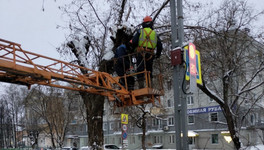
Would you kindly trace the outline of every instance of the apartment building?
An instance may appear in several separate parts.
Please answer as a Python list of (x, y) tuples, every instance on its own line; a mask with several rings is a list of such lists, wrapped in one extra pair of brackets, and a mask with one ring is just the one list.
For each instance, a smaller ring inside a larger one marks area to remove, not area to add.
[[(188, 142), (190, 149), (234, 149), (234, 147), (227, 126), (226, 119), (219, 104), (198, 89), (195, 93), (186, 95), (187, 108)], [(238, 130), (240, 140), (244, 146), (264, 143), (264, 124), (263, 93), (263, 86), (261, 86), (244, 95), (232, 108), (240, 107), (239, 111), (235, 113), (238, 122), (236, 129)], [(178, 121), (174, 119), (174, 102), (173, 89), (171, 89), (171, 81), (168, 81), (165, 96), (161, 99), (162, 111), (156, 115), (148, 115), (146, 119), (146, 147), (150, 148), (176, 149), (175, 134), (175, 122)], [(241, 62), (244, 66), (235, 76), (233, 79), (235, 83), (234, 88), (241, 86), (252, 78), (254, 68), (256, 71), (257, 64), (263, 60), (263, 45), (254, 40), (248, 35), (248, 30), (236, 32), (230, 30), (230, 34), (236, 34), (229, 37), (239, 37), (237, 39), (228, 41), (228, 38), (219, 37), (211, 37), (207, 40), (208, 44), (215, 45), (219, 44), (220, 46), (219, 40), (227, 40), (227, 43), (237, 42), (237, 46), (231, 45), (230, 48), (242, 49), (241, 53), (235, 51), (232, 55), (244, 55), (242, 56), (250, 61)], [(121, 147), (122, 145), (122, 140), (121, 121), (120, 119), (121, 113), (126, 113), (129, 115), (129, 119), (133, 120), (130, 113), (113, 110), (106, 102), (103, 128), (105, 137), (104, 142), (106, 144), (115, 144)], [(141, 147), (143, 131), (136, 125), (135, 121), (129, 121), (127, 131), (128, 149), (140, 149)], [(83, 130), (85, 128), (82, 133), (78, 133), (78, 132), (67, 134), (68, 142), (78, 141), (80, 147), (86, 145), (87, 145), (87, 129), (84, 125), (80, 125)], [(259, 73), (250, 84), (261, 83), (263, 80), (263, 73)], [(209, 75), (213, 76), (217, 74), (219, 70), (212, 70)], [(150, 112), (151, 108), (151, 103), (145, 110)], [(215, 55), (212, 50), (207, 50), (211, 55)], [(221, 85), (217, 85), (217, 79), (212, 81), (216, 83), (217, 86), (221, 87)]]

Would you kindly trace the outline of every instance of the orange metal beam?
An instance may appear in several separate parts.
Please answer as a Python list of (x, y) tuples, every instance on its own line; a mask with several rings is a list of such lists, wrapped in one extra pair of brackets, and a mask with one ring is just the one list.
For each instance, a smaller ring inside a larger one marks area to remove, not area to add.
[[(79, 91), (84, 91), (89, 93), (102, 95), (104, 96), (108, 96), (110, 101), (116, 101), (116, 99), (120, 100), (123, 104), (119, 106), (125, 106), (136, 105), (146, 103), (154, 103), (154, 96), (158, 96), (163, 95), (163, 92), (155, 90), (151, 88), (146, 88), (143, 90), (128, 91), (126, 88), (119, 84), (119, 77), (113, 77), (109, 74), (105, 72), (101, 72), (83, 67), (73, 64), (48, 57), (27, 51), (23, 50), (20, 44), (1, 39), (0, 40), (0, 81), (19, 84), (25, 85), (29, 86), (33, 84), (45, 85), (55, 87)], [(87, 71), (87, 74), (83, 74), (79, 71), (82, 69)], [(149, 100), (143, 100), (147, 98)]]

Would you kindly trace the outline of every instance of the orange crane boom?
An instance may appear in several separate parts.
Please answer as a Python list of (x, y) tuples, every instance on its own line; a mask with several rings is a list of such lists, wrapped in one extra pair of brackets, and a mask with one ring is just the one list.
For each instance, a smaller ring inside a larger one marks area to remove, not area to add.
[[(115, 101), (117, 100), (123, 104), (118, 106), (128, 106), (141, 104), (148, 103), (154, 103), (155, 99), (161, 100), (159, 96), (163, 95), (163, 91), (161, 91), (147, 87), (147, 88), (129, 91), (119, 83), (119, 77), (114, 77), (106, 72), (102, 72), (90, 69), (66, 62), (58, 60), (48, 57), (27, 51), (23, 50), (19, 44), (2, 39), (0, 39), (0, 81), (5, 82), (26, 85), (29, 87), (34, 84), (44, 85), (72, 90), (80, 91), (84, 91), (93, 94), (103, 95), (108, 97), (110, 101)], [(82, 74), (80, 69), (88, 71), (88, 74)]]

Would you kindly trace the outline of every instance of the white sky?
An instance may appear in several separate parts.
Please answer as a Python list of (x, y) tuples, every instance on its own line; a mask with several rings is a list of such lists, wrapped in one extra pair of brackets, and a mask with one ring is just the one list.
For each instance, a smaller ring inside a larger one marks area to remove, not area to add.
[[(29, 51), (61, 60), (57, 51), (56, 52), (56, 47), (59, 47), (65, 40), (68, 30), (56, 29), (57, 25), (67, 25), (63, 20), (61, 11), (57, 7), (72, 1), (70, 0), (52, 0), (0, 0), (0, 38), (11, 41), (21, 44), (23, 49)], [(249, 5), (250, 4), (258, 10), (264, 9), (264, 0), (248, 0)], [(218, 1), (212, 0), (206, 0), (206, 2), (210, 2), (214, 4), (218, 3), (223, 0)], [(191, 2), (195, 2), (199, 1), (204, 3), (204, 0), (187, 0)], [(264, 24), (263, 18), (260, 24)], [(41, 9), (44, 7), (44, 11)]]
[[(64, 3), (71, 1), (72, 0), (56, 0), (56, 2), (53, 0), (0, 0), (0, 38), (15, 42), (21, 44), (23, 49), (54, 58), (60, 59), (58, 54), (55, 48), (61, 45), (61, 44), (65, 39), (66, 34), (67, 36), (67, 31), (60, 29), (56, 29), (57, 25), (65, 24), (62, 18), (61, 11), (57, 8)], [(256, 9), (264, 9), (264, 0), (248, 0), (248, 4), (253, 4)], [(195, 2), (199, 1), (204, 2), (203, 0), (188, 0), (191, 2)], [(212, 1), (214, 4), (217, 1), (213, 0), (207, 0), (206, 2)], [(43, 3), (44, 1), (44, 5), (45, 11), (42, 11)]]
[[(58, 47), (65, 41), (65, 37), (67, 34), (67, 30), (56, 29), (57, 25), (63, 25), (67, 24), (63, 21), (61, 11), (57, 8), (63, 4), (68, 3), (72, 0), (56, 0), (56, 2), (53, 0), (0, 0), (0, 38), (11, 41), (21, 44), (23, 49), (29, 51), (53, 58), (63, 60), (59, 56), (58, 52), (56, 51), (56, 47)], [(264, 0), (248, 0), (248, 3), (258, 10), (264, 9)], [(212, 0), (206, 0), (206, 2), (212, 2), (213, 4), (218, 3), (223, 0), (218, 1)], [(193, 2), (205, 2), (204, 0), (187, 0)], [(264, 24), (264, 19), (260, 20), (260, 24)], [(44, 6), (45, 11), (41, 11)], [(0, 92), (1, 94), (1, 87)]]
[[(62, 20), (61, 12), (57, 7), (67, 0), (58, 0), (55, 2), (54, 0), (0, 0), (0, 38), (11, 41), (21, 44), (23, 49), (29, 51), (50, 57), (59, 59), (59, 55), (55, 49), (65, 40), (67, 30), (56, 29), (57, 25), (65, 24)], [(42, 11), (43, 6), (45, 10)]]
[[(15, 42), (21, 44), (23, 49), (47, 56), (55, 58), (60, 59), (58, 54), (55, 48), (59, 46), (65, 39), (67, 31), (60, 29), (56, 29), (57, 25), (65, 24), (62, 18), (61, 12), (57, 7), (71, 0), (56, 0), (56, 2), (53, 0), (0, 0), (0, 38)], [(255, 5), (256, 9), (264, 9), (264, 0), (248, 0), (248, 3)], [(196, 1), (203, 1), (201, 0), (188, 0), (192, 2)], [(45, 11), (42, 11), (43, 3), (44, 1), (44, 5)], [(216, 2), (214, 0), (207, 0), (207, 2), (212, 1)]]

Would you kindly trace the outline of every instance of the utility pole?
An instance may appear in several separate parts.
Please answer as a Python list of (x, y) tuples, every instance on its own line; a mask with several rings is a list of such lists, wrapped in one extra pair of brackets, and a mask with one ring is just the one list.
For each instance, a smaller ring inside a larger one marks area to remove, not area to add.
[[(177, 63), (174, 63), (173, 75), (174, 95), (174, 114), (175, 112), (174, 121), (175, 126), (176, 146), (177, 150), (187, 150), (189, 149), (188, 144), (187, 131), (188, 133), (187, 126), (187, 106), (186, 97), (183, 91), (184, 90), (186, 90), (186, 85), (184, 81), (185, 79), (185, 69), (182, 58), (181, 59), (182, 54), (183, 38), (184, 37), (183, 30), (183, 17), (182, 0), (177, 0), (177, 16), (176, 13), (176, 6), (175, 0), (171, 0), (170, 2), (171, 20), (171, 24), (172, 36), (171, 34), (172, 42), (172, 62), (174, 58), (176, 62)], [(177, 55), (173, 55), (173, 53), (175, 54)]]

